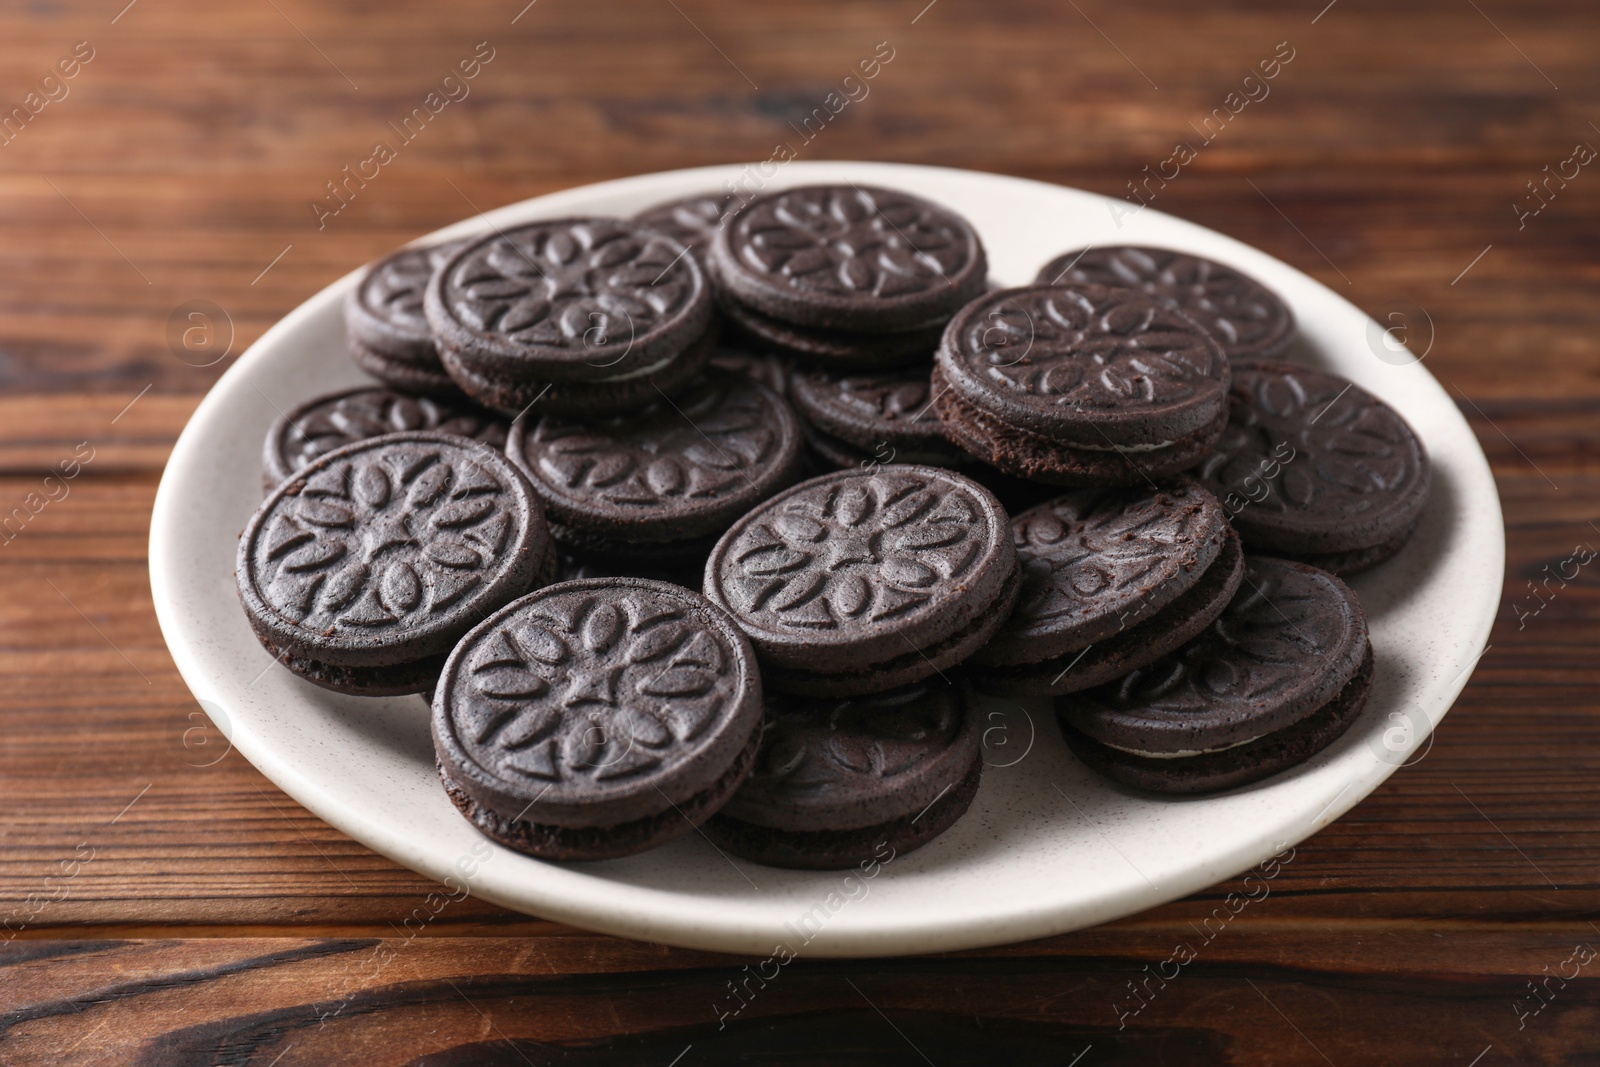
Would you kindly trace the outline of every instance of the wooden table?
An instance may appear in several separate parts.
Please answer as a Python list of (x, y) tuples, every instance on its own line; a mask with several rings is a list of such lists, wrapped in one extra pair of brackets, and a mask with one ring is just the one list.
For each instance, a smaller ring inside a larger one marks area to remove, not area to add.
[[(1594, 568), (1550, 580), (1577, 548), (1600, 545), (1596, 450), (1600, 429), (1600, 173), (1573, 163), (1575, 145), (1600, 145), (1600, 10), (1579, 0), (1245, 3), (927, 0), (743, 5), (724, 0), (390, 2), (271, 0), (44, 0), (0, 13), (0, 704), (0, 1063), (189, 1064), (445, 1064), (803, 1063), (1502, 1064), (1599, 1062), (1600, 758), (1600, 602)], [(798, 154), (963, 165), (1121, 194), (1185, 142), (1212, 138), (1151, 203), (1233, 235), (1305, 269), (1379, 318), (1402, 327), (1475, 426), (1500, 482), (1509, 543), (1504, 610), (1488, 652), (1427, 755), (1319, 835), (1169, 983), (1148, 978), (1238, 886), (1236, 882), (1107, 926), (1029, 944), (929, 958), (794, 964), (720, 1033), (714, 1009), (748, 961), (597, 936), (468, 900), (406, 925), (431, 886), (303, 812), (205, 729), (156, 629), (145, 572), (147, 521), (164, 458), (186, 418), (228, 361), (288, 309), (359, 263), (474, 210), (614, 175), (772, 155), (862, 60), (889, 48), (894, 58)], [(493, 56), (373, 179), (335, 200), (327, 193), (474, 51)], [(1273, 56), (1293, 55), (1269, 82), (1244, 79)], [(76, 457), (76, 478), (45, 481)]]

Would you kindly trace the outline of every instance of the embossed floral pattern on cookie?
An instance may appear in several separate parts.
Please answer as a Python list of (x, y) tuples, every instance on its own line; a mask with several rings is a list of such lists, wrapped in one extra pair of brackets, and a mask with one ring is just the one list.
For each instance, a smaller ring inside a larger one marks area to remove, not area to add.
[(525, 489), (511, 484), (510, 470), (493, 470), (486, 461), (497, 458), (467, 443), (437, 438), (418, 440), (373, 439), (371, 448), (351, 450), (313, 468), (304, 480), (271, 500), (247, 556), (254, 588), (275, 613), (306, 630), (331, 635), (382, 631), (403, 632), (443, 622), (460, 612), (476, 591), (526, 562), (512, 559), (506, 551), (508, 544), (522, 541), (532, 520)]
[(612, 588), (594, 581), (537, 594), (472, 635), (457, 655), (458, 669), (450, 697), (451, 728), (463, 750), (477, 765), (510, 782), (548, 783), (557, 799), (564, 783), (622, 783), (643, 781), (708, 738), (736, 708), (749, 682), (733, 630), (713, 623), (691, 604), (698, 595), (649, 582)]

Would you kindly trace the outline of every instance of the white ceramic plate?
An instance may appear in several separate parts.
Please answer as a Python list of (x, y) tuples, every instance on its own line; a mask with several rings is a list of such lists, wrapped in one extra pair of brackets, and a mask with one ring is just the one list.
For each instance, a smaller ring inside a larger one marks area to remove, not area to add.
[[(356, 840), (431, 878), (464, 877), (474, 894), (513, 909), (625, 937), (766, 956), (780, 943), (801, 956), (857, 956), (954, 950), (1045, 936), (1115, 919), (1228, 879), (1317, 831), (1361, 800), (1419, 748), (1460, 691), (1483, 648), (1497, 604), (1505, 558), (1501, 510), (1487, 462), (1464, 418), (1422, 364), (1386, 345), (1382, 327), (1312, 278), (1228, 237), (1148, 209), (1130, 217), (1101, 196), (1045, 184), (974, 172), (885, 164), (795, 162), (766, 186), (852, 181), (901, 188), (947, 205), (973, 221), (986, 243), (995, 280), (1024, 284), (1049, 257), (1084, 244), (1147, 244), (1183, 249), (1234, 265), (1273, 288), (1292, 305), (1300, 327), (1294, 358), (1344, 374), (1399, 409), (1425, 441), (1433, 461), (1433, 495), (1416, 536), (1398, 557), (1352, 582), (1369, 614), (1378, 667), (1368, 708), (1342, 740), (1300, 768), (1223, 796), (1175, 801), (1132, 795), (1091, 774), (1068, 754), (1047, 707), (991, 702), (987, 773), (969, 814), (931, 845), (885, 864), (869, 879), (734, 864), (697, 836), (630, 859), (583, 865), (548, 864), (487, 843), (454, 809), (436, 779), (425, 702), (420, 698), (364, 699), (328, 694), (274, 665), (252, 636), (236, 597), (232, 572), (236, 537), (259, 502), (260, 441), (279, 411), (315, 394), (364, 380), (345, 354), (340, 302), (356, 276), (342, 278), (289, 314), (237, 360), (203, 401), (177, 443), (161, 483), (151, 524), (150, 578), (160, 625), (186, 683), (240, 752), (295, 800)], [(432, 235), (454, 237), (550, 216), (631, 213), (670, 198), (720, 187), (740, 169), (721, 167), (648, 175), (570, 190), (503, 208)]]

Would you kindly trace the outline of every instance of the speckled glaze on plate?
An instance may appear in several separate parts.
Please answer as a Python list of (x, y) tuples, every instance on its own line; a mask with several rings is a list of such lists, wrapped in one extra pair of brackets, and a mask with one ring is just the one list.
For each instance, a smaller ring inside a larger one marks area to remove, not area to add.
[[(1137, 796), (1102, 779), (1070, 757), (1046, 703), (979, 699), (988, 730), (981, 788), (968, 814), (928, 846), (879, 866), (867, 893), (831, 913), (807, 943), (789, 946), (802, 957), (890, 955), (955, 950), (1041, 937), (1123, 917), (1227, 879), (1337, 819), (1411, 757), (1452, 703), (1481, 653), (1497, 605), (1505, 561), (1499, 500), (1483, 452), (1454, 403), (1421, 364), (1398, 365), (1380, 324), (1309, 276), (1228, 237), (1148, 209), (1116, 219), (1106, 198), (1057, 186), (973, 172), (888, 164), (794, 162), (783, 167), (771, 186), (847, 181), (903, 189), (961, 212), (982, 235), (995, 280), (1020, 286), (1063, 247), (1116, 243), (1180, 248), (1237, 267), (1283, 296), (1295, 313), (1299, 337), (1285, 358), (1341, 373), (1400, 410), (1428, 448), (1436, 481), (1418, 531), (1398, 556), (1350, 581), (1368, 614), (1378, 666), (1368, 706), (1344, 737), (1297, 769), (1218, 796), (1181, 800)], [(435, 776), (427, 704), (419, 697), (368, 699), (329, 694), (272, 666), (237, 606), (232, 573), (235, 538), (259, 500), (259, 443), (280, 408), (363, 379), (345, 356), (341, 301), (358, 276), (352, 272), (289, 314), (236, 361), (197, 410), (172, 453), (152, 515), (150, 557), (155, 608), (174, 660), (192, 691), (239, 752), (301, 804), (367, 846), (436, 880), (467, 869), (472, 892), (503, 906), (608, 933), (702, 949), (768, 955), (793, 922), (838, 890), (841, 872), (784, 871), (730, 863), (696, 835), (630, 858), (578, 866), (543, 862), (489, 844), (458, 814)], [(545, 218), (611, 213), (629, 215), (674, 197), (720, 188), (740, 172), (730, 166), (648, 175), (575, 189), (493, 211), (425, 239), (448, 239)]]

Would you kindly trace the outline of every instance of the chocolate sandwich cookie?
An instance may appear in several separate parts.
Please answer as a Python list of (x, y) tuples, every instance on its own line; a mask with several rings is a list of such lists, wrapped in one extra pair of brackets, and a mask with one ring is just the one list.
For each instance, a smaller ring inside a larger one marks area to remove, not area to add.
[(1285, 302), (1273, 292), (1240, 271), (1214, 261), (1168, 249), (1122, 246), (1107, 246), (1076, 250), (1057, 257), (1041, 268), (1035, 284), (1096, 285), (1137, 289), (1171, 303), (1208, 331), (1231, 360), (1273, 358), (1285, 351), (1295, 334), (1294, 316)]
[(946, 329), (933, 376), (936, 405), (950, 438), (964, 450), (1014, 476), (1063, 485), (1138, 485), (1198, 464), (1222, 432), (1227, 418), (1228, 359), (1206, 331), (1167, 303), (1137, 291), (1088, 285), (1027, 287), (988, 293), (964, 307)]
[(676, 399), (661, 398), (641, 411), (601, 418), (580, 418), (526, 413), (512, 425), (507, 451), (513, 461), (525, 472), (544, 501), (555, 538), (573, 553), (649, 561), (657, 565), (704, 557), (718, 536), (740, 515), (797, 479), (802, 441), (798, 419), (783, 399), (747, 376), (712, 369)]
[(1243, 571), (1243, 553), (1217, 499), (1191, 479), (1181, 478), (1159, 490), (1129, 488), (1076, 490), (1015, 516), (1010, 523), (1023, 577), (1017, 608), (988, 644), (973, 655), (968, 667), (981, 688), (1009, 696), (1055, 696), (1100, 684), (1160, 658), (1199, 633), (1218, 616), (1237, 590)]
[(1212, 626), (1179, 650), (1110, 684), (1057, 700), (1058, 718), (1069, 747), (1092, 769), (1125, 784), (1160, 793), (1198, 793), (1227, 789), (1265, 778), (1306, 760), (1338, 738), (1362, 710), (1372, 682), (1373, 658), (1365, 615), (1351, 590), (1332, 574), (1297, 562), (1251, 556), (1240, 591)]
[[(678, 357), (657, 371), (637, 376), (624, 376), (592, 383), (561, 382), (544, 384), (514, 414), (534, 410), (575, 416), (612, 414), (638, 409), (667, 396), (674, 396), (699, 374), (718, 347), (719, 329), (714, 321), (706, 332)], [(518, 396), (530, 395), (524, 389), (507, 393), (493, 376), (484, 376), (465, 366), (454, 366), (452, 372), (467, 394), (477, 396), (502, 396), (505, 405), (496, 409), (512, 415), (511, 405)]]
[(588, 579), (549, 586), (498, 611), (463, 637), (443, 669), (433, 701), (432, 731), (440, 775), (453, 803), (479, 830), (507, 847), (552, 860), (596, 860), (630, 855), (692, 832), (735, 793), (753, 764), (760, 738), (763, 687), (749, 643), (728, 617), (690, 589), (641, 579)]
[(624, 219), (590, 218), (539, 222), (491, 234), (461, 249), (433, 275), (424, 301), (445, 370), (467, 394), (487, 406), (515, 415), (537, 401), (546, 412), (608, 411), (641, 406), (682, 386), (711, 355), (713, 311), (709, 285), (698, 260), (673, 238)]
[(1338, 375), (1285, 363), (1249, 362), (1234, 365), (1228, 425), (1214, 452), (1198, 467), (1197, 476), (1218, 496), (1250, 550), (1295, 558), (1340, 574), (1352, 573), (1383, 562), (1401, 549), (1416, 528), (1427, 501), (1431, 477), (1427, 453), (1414, 431), (1392, 407)]
[(365, 370), (390, 385), (413, 393), (456, 394), (459, 390), (444, 370), (423, 308), (426, 289), (434, 272), (468, 242), (456, 241), (430, 247), (401, 249), (367, 268), (348, 295), (344, 307), (348, 347), (354, 361)]
[(802, 327), (884, 333), (921, 328), (950, 314), (984, 289), (988, 263), (980, 239), (967, 221), (945, 208), (902, 192), (851, 184), (805, 186), (753, 198), (716, 232), (708, 257), (711, 272), (735, 302), (767, 317)]
[(735, 300), (724, 298), (718, 304), (728, 321), (752, 346), (769, 348), (810, 364), (839, 371), (870, 371), (926, 363), (937, 350), (947, 318), (942, 317), (924, 326), (888, 333), (879, 333), (799, 327), (761, 314), (739, 304)]
[(764, 734), (753, 772), (738, 792), (705, 827), (706, 836), (729, 853), (770, 866), (811, 869), (839, 869), (885, 863), (929, 842), (964, 815), (977, 791), (982, 767), (980, 718), (970, 709), (966, 686), (932, 678), (915, 685), (870, 696), (830, 700), (767, 694)]
[(315, 459), (345, 445), (379, 435), (410, 430), (431, 430), (471, 438), (503, 451), (509, 420), (463, 399), (445, 399), (415, 396), (383, 387), (360, 387), (315, 397), (283, 413), (270, 427), (263, 446), (263, 481), (267, 492)]
[(791, 377), (789, 397), (805, 422), (807, 441), (832, 467), (869, 469), (890, 461), (953, 467), (976, 464), (946, 439), (939, 416), (932, 406), (928, 372), (924, 369), (872, 375), (843, 376), (820, 371), (796, 371)]
[(1094, 687), (1116, 679), (1171, 652), (1195, 638), (1220, 615), (1239, 590), (1245, 571), (1245, 557), (1238, 534), (1230, 528), (1224, 530), (1221, 551), (1197, 582), (1158, 613), (1083, 648), (1040, 662), (983, 667), (972, 664), (968, 669), (981, 689), (992, 694), (1019, 698), (1063, 695)]
[(704, 261), (705, 252), (712, 238), (729, 213), (738, 206), (738, 198), (732, 193), (709, 193), (682, 198), (658, 205), (634, 216), (634, 222), (666, 234), (691, 250), (692, 254)]
[(275, 490), (251, 518), (238, 543), (236, 575), (241, 601), (258, 641), (292, 672), (324, 688), (360, 695), (386, 695), (427, 691), (454, 644), (486, 615), (553, 575), (555, 558), (539, 501), (525, 477), (503, 455), (488, 446), (448, 433), (409, 431), (358, 441), (313, 460)]
[(877, 692), (922, 680), (958, 663), (986, 643), (1013, 608), (1019, 584), (1016, 556), (1005, 511), (986, 489), (959, 474), (933, 467), (895, 464), (870, 472), (842, 471), (809, 480), (765, 502), (736, 522), (716, 545), (707, 564), (704, 589), (709, 599), (728, 610), (755, 645), (769, 689), (805, 695), (846, 696)]

